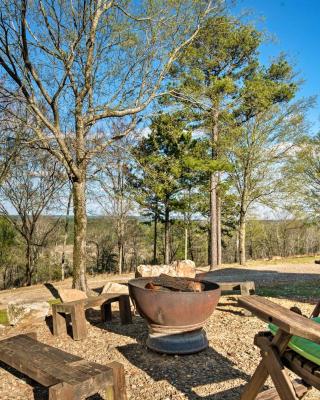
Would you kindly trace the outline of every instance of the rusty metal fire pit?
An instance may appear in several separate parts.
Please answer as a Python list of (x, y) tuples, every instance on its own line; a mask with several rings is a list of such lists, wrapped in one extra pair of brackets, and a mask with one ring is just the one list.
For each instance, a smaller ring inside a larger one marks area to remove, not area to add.
[(203, 326), (205, 322), (213, 312), (218, 302), (221, 292), (218, 284), (203, 280), (199, 281), (204, 285), (204, 290), (200, 292), (162, 291), (154, 291), (145, 288), (146, 284), (153, 281), (153, 277), (133, 279), (129, 281), (129, 293), (140, 315), (147, 321), (149, 329), (149, 335), (147, 341), (147, 346), (151, 349), (158, 352), (172, 354), (191, 354), (205, 349), (208, 345), (208, 341)]

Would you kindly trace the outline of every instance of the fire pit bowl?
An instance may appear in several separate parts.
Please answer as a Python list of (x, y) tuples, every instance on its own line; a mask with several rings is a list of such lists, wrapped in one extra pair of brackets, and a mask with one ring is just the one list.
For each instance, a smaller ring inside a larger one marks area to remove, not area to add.
[(133, 279), (129, 281), (129, 293), (140, 315), (147, 321), (149, 329), (149, 335), (147, 341), (147, 346), (151, 349), (158, 352), (172, 354), (191, 354), (205, 349), (208, 345), (208, 341), (203, 326), (205, 322), (212, 314), (218, 302), (221, 292), (218, 284), (201, 280), (197, 280), (204, 285), (204, 290), (200, 292), (165, 291), (145, 289), (145, 286), (155, 278), (152, 277)]

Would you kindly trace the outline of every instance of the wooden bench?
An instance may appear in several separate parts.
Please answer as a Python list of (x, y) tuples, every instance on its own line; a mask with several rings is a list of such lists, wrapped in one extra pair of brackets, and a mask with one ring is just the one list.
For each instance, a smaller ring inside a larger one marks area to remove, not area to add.
[[(278, 331), (274, 337), (270, 335), (270, 332), (260, 332), (255, 337), (255, 345), (259, 347), (261, 351), (261, 361), (251, 379), (245, 387), (240, 399), (243, 400), (297, 400), (302, 398), (312, 386), (320, 390), (320, 366), (308, 360), (291, 350), (287, 347), (290, 340), (293, 335), (301, 337), (320, 344), (320, 333), (319, 324), (303, 316), (285, 308), (262, 297), (254, 296), (243, 296), (238, 299), (239, 304), (250, 311), (264, 321), (268, 323), (273, 323), (278, 326)], [(266, 381), (269, 375), (270, 375), (276, 388), (259, 393)], [(286, 368), (292, 371), (303, 380), (299, 382), (291, 382), (287, 373)]]
[(119, 305), (121, 323), (124, 324), (132, 323), (132, 320), (129, 295), (123, 294), (114, 294), (106, 293), (95, 297), (59, 304), (52, 304), (53, 334), (56, 336), (66, 333), (67, 327), (66, 315), (70, 314), (71, 316), (73, 339), (78, 340), (84, 339), (87, 335), (86, 321), (85, 314), (85, 310), (92, 307), (100, 306), (101, 310), (101, 317), (102, 321), (111, 321), (112, 317), (111, 304), (118, 301)]
[(215, 282), (220, 286), (221, 290), (221, 293), (228, 292), (232, 292), (239, 291), (241, 295), (254, 295), (255, 293), (255, 285), (254, 281), (244, 281), (242, 282)]
[(126, 393), (124, 371), (122, 364), (114, 362), (104, 366), (93, 362), (86, 361), (79, 357), (50, 346), (44, 344), (36, 340), (36, 333), (15, 336), (0, 341), (0, 360), (6, 364), (21, 372), (42, 385), (49, 388), (49, 400), (78, 400), (83, 399), (103, 390), (105, 395), (105, 400), (127, 400)]
[(196, 275), (196, 278), (201, 280), (202, 279), (209, 282), (216, 283), (220, 286), (221, 292), (221, 294), (224, 294), (224, 292), (238, 292), (242, 295), (254, 295), (255, 293), (255, 282), (253, 281), (246, 281), (226, 282), (217, 280), (211, 273), (208, 277), (208, 273), (200, 273)]

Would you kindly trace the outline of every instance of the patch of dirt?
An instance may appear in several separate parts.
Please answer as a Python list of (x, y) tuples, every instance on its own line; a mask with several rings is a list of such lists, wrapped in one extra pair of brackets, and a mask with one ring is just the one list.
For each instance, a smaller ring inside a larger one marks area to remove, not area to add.
[[(243, 316), (243, 310), (237, 306), (237, 296), (225, 296), (220, 299), (218, 307), (205, 326), (209, 342), (209, 348), (200, 353), (186, 356), (175, 356), (161, 355), (148, 350), (146, 346), (147, 326), (142, 318), (135, 316), (132, 325), (121, 326), (117, 313), (114, 322), (105, 324), (99, 321), (98, 313), (92, 312), (87, 337), (84, 341), (73, 341), (69, 336), (53, 337), (48, 326), (44, 322), (37, 326), (38, 340), (89, 360), (104, 364), (114, 360), (124, 363), (127, 384), (128, 398), (132, 400), (233, 400), (238, 399), (244, 384), (248, 381), (260, 359), (259, 351), (253, 344), (253, 338), (255, 333), (266, 328), (266, 324), (254, 317)], [(45, 389), (19, 374), (1, 364), (0, 373), (0, 400), (43, 400), (47, 398)], [(308, 316), (313, 305), (281, 299), (271, 299), (286, 307), (297, 306)], [(0, 338), (32, 330), (31, 328), (7, 327), (0, 331)], [(313, 390), (304, 398), (308, 400), (319, 400), (319, 392)], [(95, 395), (91, 400), (101, 398)]]

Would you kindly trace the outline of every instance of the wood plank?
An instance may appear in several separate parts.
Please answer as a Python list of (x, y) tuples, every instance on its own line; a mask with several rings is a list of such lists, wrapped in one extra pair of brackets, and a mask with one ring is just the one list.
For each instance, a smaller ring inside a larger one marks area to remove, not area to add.
[(79, 357), (39, 342), (26, 335), (20, 335), (0, 341), (0, 360), (45, 386), (50, 387), (49, 392), (49, 400), (76, 400), (90, 396), (107, 387), (115, 387), (112, 393), (115, 393), (114, 400), (126, 400), (124, 372), (122, 364), (116, 363), (112, 363), (106, 366), (91, 362), (86, 361)]
[(320, 313), (320, 300), (316, 305), (311, 315), (311, 318), (318, 317)]
[(67, 333), (67, 329), (66, 324), (67, 326), (66, 318), (65, 314), (61, 314), (60, 311), (59, 313), (55, 304), (53, 304), (52, 307), (52, 311), (53, 331), (53, 335), (58, 336), (62, 335)]
[[(248, 288), (252, 290), (255, 290), (255, 285), (254, 281), (247, 281), (227, 282), (218, 282), (220, 281), (216, 282), (220, 287), (221, 291), (237, 291), (235, 290), (241, 291), (241, 286)], [(210, 281), (214, 282), (213, 281), (212, 278)], [(205, 277), (204, 280), (206, 280)], [(251, 293), (246, 293), (249, 294)]]
[(259, 296), (243, 296), (238, 299), (239, 304), (253, 313), (266, 322), (271, 322), (275, 324), (288, 334), (298, 336), (320, 343), (320, 333), (319, 324), (309, 319), (291, 311), (277, 304)]
[(111, 322), (112, 320), (112, 312), (111, 303), (109, 302), (105, 302), (107, 303), (102, 304), (100, 310), (101, 308), (101, 320), (104, 322)]
[(86, 320), (84, 307), (82, 303), (78, 303), (73, 305), (73, 307), (71, 311), (71, 319), (72, 325), (73, 339), (76, 340), (80, 340), (84, 339), (87, 335), (87, 333)]
[(240, 286), (241, 295), (254, 295), (255, 293), (255, 286), (254, 282), (248, 281), (244, 282), (242, 282)]
[[(125, 294), (119, 294), (105, 293), (98, 296), (90, 297), (86, 299), (83, 299), (65, 303), (55, 304), (57, 311), (70, 313), (73, 307), (78, 304), (82, 304), (85, 309), (93, 307), (100, 306), (104, 303), (108, 301), (112, 302), (116, 302), (119, 301), (120, 296), (124, 295)], [(125, 295), (127, 296), (129, 297), (129, 295)]]
[(132, 318), (130, 301), (129, 296), (125, 295), (121, 295), (119, 301), (119, 306), (120, 314), (121, 324), (131, 324), (132, 322)]
[(64, 384), (65, 383), (60, 383), (49, 388), (49, 400), (77, 400), (74, 392), (72, 386)]
[(126, 389), (126, 385), (125, 378), (124, 369), (123, 365), (117, 362), (113, 362), (106, 365), (111, 368), (113, 372), (113, 390), (111, 391), (107, 389), (106, 396), (106, 400), (127, 400)]

